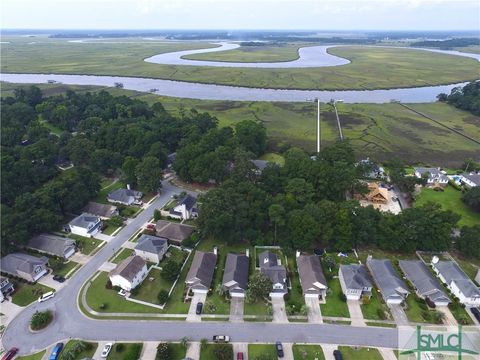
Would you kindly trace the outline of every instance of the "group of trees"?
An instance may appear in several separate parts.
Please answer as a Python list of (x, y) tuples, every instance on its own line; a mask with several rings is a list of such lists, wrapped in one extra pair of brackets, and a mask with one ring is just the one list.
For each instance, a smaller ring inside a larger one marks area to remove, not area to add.
[(480, 115), (480, 81), (473, 81), (463, 87), (456, 87), (452, 89), (449, 95), (442, 93), (438, 95), (438, 101), (446, 102), (460, 109), (471, 112), (475, 115)]

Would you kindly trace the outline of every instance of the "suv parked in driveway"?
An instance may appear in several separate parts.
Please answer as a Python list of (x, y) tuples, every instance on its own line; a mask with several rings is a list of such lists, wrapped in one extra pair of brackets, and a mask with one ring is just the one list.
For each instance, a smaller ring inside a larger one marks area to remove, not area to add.
[(14, 347), (13, 347), (3, 355), (2, 360), (10, 360), (14, 358), (18, 351), (18, 348)]
[(196, 306), (196, 315), (200, 315), (202, 312), (203, 304), (202, 302), (198, 302)]
[(106, 343), (102, 351), (101, 356), (103, 358), (107, 358), (113, 346), (113, 343)]
[(335, 359), (336, 360), (343, 360), (343, 356), (341, 352), (339, 351), (341, 350), (335, 350), (333, 351), (333, 355)]
[(50, 355), (49, 360), (57, 360), (64, 346), (64, 344), (62, 343), (57, 343), (52, 351)]
[(279, 358), (283, 358), (284, 356), (283, 346), (282, 346), (281, 342), (276, 342), (275, 347), (277, 354), (277, 355)]
[(475, 308), (471, 308), (471, 311), (474, 316), (477, 320), (478, 321), (480, 322), (480, 312), (479, 308), (473, 307)]

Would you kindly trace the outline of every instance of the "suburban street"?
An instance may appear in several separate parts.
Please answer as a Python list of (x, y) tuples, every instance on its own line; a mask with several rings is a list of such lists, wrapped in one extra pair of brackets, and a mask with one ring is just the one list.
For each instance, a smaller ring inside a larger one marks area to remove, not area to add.
[[(42, 304), (34, 303), (24, 309), (8, 326), (2, 340), (4, 348), (19, 347), (21, 354), (28, 354), (44, 348), (56, 342), (73, 338), (98, 341), (161, 341), (177, 341), (185, 336), (196, 342), (203, 338), (210, 338), (216, 334), (230, 335), (233, 341), (250, 342), (248, 343), (281, 341), (286, 342), (341, 344), (386, 347), (396, 347), (396, 330), (392, 329), (321, 324), (289, 324), (244, 322), (246, 323), (205, 322), (191, 323), (176, 321), (142, 320), (97, 320), (88, 318), (78, 309), (77, 298), (81, 287), (140, 227), (152, 218), (154, 210), (161, 207), (169, 201), (174, 194), (178, 194), (184, 190), (174, 186), (167, 181), (163, 181), (163, 187), (160, 195), (153, 203), (124, 228), (69, 280), (67, 286), (58, 291), (55, 298)], [(29, 331), (29, 322), (34, 311), (53, 309), (55, 318), (53, 323), (44, 331), (33, 333)]]

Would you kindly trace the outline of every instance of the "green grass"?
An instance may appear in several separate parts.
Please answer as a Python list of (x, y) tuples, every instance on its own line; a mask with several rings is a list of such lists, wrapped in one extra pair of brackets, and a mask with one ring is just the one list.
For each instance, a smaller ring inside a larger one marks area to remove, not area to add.
[(131, 255), (132, 255), (133, 251), (132, 249), (124, 248), (122, 248), (119, 253), (118, 251), (115, 256), (110, 262), (117, 264), (118, 264), (127, 258)]
[[(169, 282), (164, 279), (160, 276), (161, 271), (159, 269), (153, 268), (149, 273), (147, 277), (137, 289), (134, 290), (139, 292), (132, 297), (136, 299), (144, 301), (155, 304), (159, 304), (157, 297), (158, 293), (162, 290), (166, 290), (168, 292), (172, 286), (173, 282)], [(150, 278), (153, 278), (154, 280), (150, 282)]]
[(457, 302), (451, 302), (448, 307), (455, 318), (459, 324), (468, 325), (473, 325), (474, 323), (464, 307), (460, 304)]
[(406, 301), (407, 307), (405, 310), (407, 317), (410, 322), (422, 323), (426, 323), (431, 322), (430, 316), (426, 316), (430, 314), (426, 304), (424, 301), (416, 297), (416, 295), (412, 293), (407, 297)]
[(342, 298), (343, 293), (342, 292), (340, 282), (338, 279), (333, 279), (328, 282), (328, 286), (330, 291), (327, 293), (326, 300), (326, 304), (320, 304), (321, 310), (323, 316), (336, 317), (350, 317), (349, 313), (348, 308), (346, 301), (343, 301)]
[(144, 62), (143, 59), (156, 54), (180, 50), (211, 47), (216, 46), (202, 42), (191, 42), (112, 44), (97, 42), (78, 44), (70, 43), (65, 39), (45, 39), (33, 45), (29, 45), (31, 38), (15, 36), (6, 36), (1, 38), (11, 43), (1, 45), (2, 58), (1, 71), (5, 73), (14, 72), (87, 74), (133, 76), (149, 77), (207, 83), (215, 83), (238, 86), (311, 89), (366, 89), (420, 86), (460, 82), (477, 79), (480, 66), (476, 60), (468, 58), (435, 53), (411, 49), (387, 48), (360, 46), (336, 47), (329, 49), (329, 53), (349, 59), (352, 63), (338, 67), (277, 69), (186, 66), (160, 65)]
[(107, 195), (111, 192), (118, 189), (126, 187), (126, 185), (123, 181), (119, 180), (115, 182), (111, 182), (108, 186), (102, 188), (99, 192), (96, 199), (94, 201), (98, 203), (106, 204), (110, 204), (107, 200)]
[(383, 303), (383, 300), (378, 292), (377, 292), (375, 288), (372, 291), (372, 295), (368, 303), (363, 303), (360, 305), (362, 312), (364, 318), (374, 320), (386, 320), (389, 313), (388, 307)]
[[(110, 360), (134, 360), (139, 359), (143, 347), (143, 343), (115, 343), (107, 359)], [(120, 344), (124, 347), (121, 352), (117, 351)]]
[(170, 343), (171, 353), (172, 353), (171, 360), (183, 360), (186, 356), (186, 349), (180, 344), (174, 343)]
[(462, 193), (451, 186), (447, 186), (443, 192), (427, 188), (423, 188), (420, 194), (417, 198), (414, 205), (416, 206), (420, 206), (429, 202), (434, 202), (441, 205), (443, 209), (451, 211), (461, 216), (459, 223), (459, 226), (472, 226), (480, 223), (480, 213), (476, 213), (463, 203), (461, 199)]
[[(93, 358), (93, 356), (98, 346), (98, 344), (97, 343), (89, 342), (85, 342), (85, 343), (87, 347), (86, 349), (76, 354), (74, 358), (68, 358), (68, 360), (80, 360), (86, 358)], [(61, 353), (60, 352), (59, 360), (67, 360), (67, 358), (63, 355), (66, 353), (72, 348), (75, 344), (80, 342), (80, 340), (71, 340), (66, 343), (66, 344)]]
[(111, 225), (108, 225), (107, 227), (102, 230), (102, 233), (106, 235), (112, 235), (119, 227)]
[(367, 326), (380, 327), (392, 328), (396, 328), (396, 325), (392, 323), (388, 323), (370, 322), (367, 321), (365, 322)]
[(31, 355), (25, 356), (16, 357), (16, 360), (42, 360), (42, 359), (46, 352), (46, 350), (44, 350), (37, 353)]
[[(305, 301), (304, 297), (299, 278), (299, 276), (296, 264), (295, 256), (293, 255), (287, 257), (288, 262), (287, 267), (288, 265), (288, 273), (289, 279), (291, 286), (286, 297), (286, 305), (291, 302), (291, 303), (298, 304), (302, 307), (306, 306), (305, 305)], [(294, 314), (297, 315), (302, 315), (300, 314)]]
[[(216, 360), (217, 358), (214, 352), (216, 347), (220, 346), (218, 345), (220, 344), (207, 344), (201, 347), (200, 356), (200, 360)], [(228, 346), (233, 348), (231, 344), (225, 344)]]
[(275, 153), (267, 153), (258, 158), (261, 160), (265, 160), (276, 164), (280, 166), (283, 166), (285, 163), (285, 159), (282, 155)]
[(55, 271), (54, 272), (55, 275), (59, 275), (65, 277), (66, 277), (67, 274), (79, 264), (73, 261), (69, 261), (65, 263), (64, 263), (61, 268)]
[(321, 346), (317, 345), (293, 345), (292, 349), (293, 349), (294, 360), (324, 360), (325, 358)]
[(78, 246), (82, 254), (89, 255), (101, 244), (104, 243), (102, 242), (104, 241), (93, 238), (89, 238), (73, 234), (70, 234), (69, 237), (76, 240), (77, 248)]
[(63, 130), (57, 127), (43, 119), (40, 115), (39, 117), (39, 122), (44, 126), (50, 130), (50, 132), (58, 136), (60, 136), (63, 132)]
[(249, 344), (248, 347), (248, 356), (249, 360), (254, 360), (261, 355), (263, 355), (271, 357), (271, 359), (277, 359), (277, 355), (274, 344)]
[(351, 347), (347, 346), (339, 346), (338, 348), (341, 352), (343, 356), (344, 360), (381, 360), (383, 359), (377, 349), (369, 348), (371, 349), (365, 348), (361, 348), (357, 350)]
[(33, 302), (38, 300), (39, 297), (43, 294), (54, 290), (54, 289), (38, 283), (32, 285), (17, 281), (13, 281), (15, 289), (15, 291), (12, 296), (12, 302), (17, 305), (22, 306), (26, 306)]

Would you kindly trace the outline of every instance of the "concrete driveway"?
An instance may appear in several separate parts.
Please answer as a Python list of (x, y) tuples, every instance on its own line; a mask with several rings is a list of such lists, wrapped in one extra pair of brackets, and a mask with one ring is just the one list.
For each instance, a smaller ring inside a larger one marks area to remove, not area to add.
[(233, 347), (234, 355), (234, 359), (238, 359), (237, 358), (238, 353), (243, 353), (243, 356), (244, 360), (248, 360), (248, 343), (232, 343)]
[(283, 297), (272, 297), (271, 300), (273, 312), (273, 322), (278, 323), (288, 323), (288, 320), (285, 307), (285, 302)]
[(338, 346), (336, 345), (325, 344), (321, 344), (322, 349), (324, 354), (325, 360), (335, 360), (333, 353), (334, 350), (338, 349)]
[(160, 342), (151, 341), (147, 341), (149, 342), (144, 342), (141, 355), (139, 360), (155, 360), (156, 356), (157, 347), (159, 343)]
[(242, 297), (233, 297), (231, 298), (230, 307), (230, 316), (229, 321), (232, 322), (243, 322), (244, 306), (244, 298)]
[(78, 263), (83, 264), (87, 263), (91, 258), (91, 256), (83, 254), (77, 251), (70, 259), (71, 260)]
[(196, 309), (197, 303), (202, 302), (205, 306), (205, 302), (207, 295), (208, 294), (203, 294), (195, 293), (193, 297), (190, 305), (188, 314), (186, 320), (188, 322), (200, 322), (201, 320), (201, 315), (197, 315), (196, 313)]
[(37, 282), (41, 284), (47, 286), (56, 290), (57, 291), (64, 287), (68, 282), (68, 280), (62, 283), (56, 282), (58, 281), (53, 280), (53, 275), (54, 274), (50, 273), (45, 276), (41, 277)]
[(315, 298), (305, 297), (305, 301), (307, 309), (308, 322), (313, 323), (323, 323), (323, 320), (320, 307), (319, 299)]
[(441, 312), (445, 315), (444, 323), (447, 325), (453, 326), (457, 326), (458, 324), (455, 318), (448, 307), (444, 306), (439, 307), (441, 306), (437, 307), (437, 310)]
[(92, 358), (93, 359), (101, 359), (101, 354), (106, 344), (110, 342), (115, 343), (112, 341), (99, 341), (98, 344), (97, 348)]
[(347, 304), (350, 315), (351, 321), (351, 325), (356, 326), (366, 326), (361, 309), (359, 301), (351, 300), (347, 300)]
[(379, 351), (384, 360), (397, 360), (397, 358), (393, 350), (392, 349), (384, 348), (378, 348)]
[(188, 345), (186, 354), (186, 358), (190, 358), (195, 360), (199, 360), (200, 358), (200, 342), (189, 342)]
[(294, 360), (293, 351), (293, 343), (282, 343), (284, 353), (284, 357), (281, 359), (288, 360)]
[(403, 326), (409, 325), (409, 322), (405, 312), (401, 306), (402, 305), (388, 305), (388, 306), (395, 321), (398, 326), (400, 326), (405, 325)]

